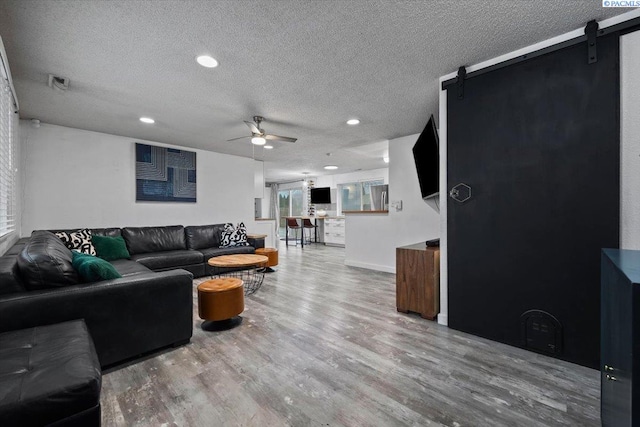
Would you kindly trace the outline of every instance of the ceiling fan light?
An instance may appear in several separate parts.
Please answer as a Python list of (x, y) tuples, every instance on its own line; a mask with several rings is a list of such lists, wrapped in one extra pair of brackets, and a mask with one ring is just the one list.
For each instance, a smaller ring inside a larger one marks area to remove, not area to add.
[(262, 137), (258, 136), (254, 137), (252, 137), (251, 140), (252, 144), (257, 145), (265, 145), (266, 143), (266, 139)]

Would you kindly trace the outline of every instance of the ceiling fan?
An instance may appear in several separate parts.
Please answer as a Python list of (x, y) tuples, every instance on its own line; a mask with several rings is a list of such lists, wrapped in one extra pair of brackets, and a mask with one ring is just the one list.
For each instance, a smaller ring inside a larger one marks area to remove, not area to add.
[(250, 136), (246, 136), (230, 139), (227, 141), (232, 141), (247, 138), (251, 138), (251, 142), (256, 145), (265, 145), (267, 140), (272, 141), (277, 141), (288, 142), (293, 143), (297, 141), (297, 138), (268, 134), (262, 129), (261, 129), (260, 125), (264, 118), (260, 116), (254, 116), (253, 118), (254, 122), (244, 121), (244, 123), (248, 126), (252, 133)]

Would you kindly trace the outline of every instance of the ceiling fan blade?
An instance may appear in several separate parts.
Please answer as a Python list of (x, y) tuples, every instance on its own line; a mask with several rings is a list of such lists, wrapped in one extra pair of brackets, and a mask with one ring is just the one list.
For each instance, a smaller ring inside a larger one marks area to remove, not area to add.
[(252, 133), (257, 134), (262, 134), (262, 131), (257, 127), (255, 123), (247, 121), (244, 121), (244, 122), (250, 129)]
[(227, 142), (243, 139), (247, 138), (251, 138), (251, 136), (244, 136), (240, 137), (227, 140)]
[(280, 136), (276, 135), (267, 134), (262, 136), (268, 140), (295, 143), (297, 140), (297, 138), (288, 137), (284, 136)]

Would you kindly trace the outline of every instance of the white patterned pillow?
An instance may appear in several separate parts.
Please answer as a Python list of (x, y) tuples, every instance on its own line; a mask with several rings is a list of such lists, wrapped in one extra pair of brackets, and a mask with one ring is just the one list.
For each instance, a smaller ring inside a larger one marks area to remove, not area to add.
[(91, 240), (92, 236), (91, 230), (87, 229), (82, 229), (72, 232), (57, 232), (55, 233), (63, 242), (68, 249), (72, 250), (76, 250), (80, 252), (96, 256), (96, 252)]
[(59, 238), (60, 238), (66, 247), (69, 248), (70, 244), (70, 238), (69, 233), (62, 231), (58, 232), (53, 233)]
[(229, 223), (225, 224), (225, 227), (221, 235), (221, 240), (220, 247), (249, 246), (247, 239), (247, 233), (246, 226), (241, 221), (235, 229), (232, 224)]

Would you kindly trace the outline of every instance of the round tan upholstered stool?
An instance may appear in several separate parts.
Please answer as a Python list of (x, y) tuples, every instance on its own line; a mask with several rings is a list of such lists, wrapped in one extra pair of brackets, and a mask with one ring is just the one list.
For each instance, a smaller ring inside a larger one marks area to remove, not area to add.
[(203, 282), (197, 287), (198, 293), (198, 309), (199, 317), (204, 320), (202, 328), (206, 330), (219, 330), (228, 329), (238, 325), (242, 320), (238, 315), (244, 311), (244, 295), (243, 282), (241, 279), (229, 277), (221, 277)]
[(268, 257), (267, 267), (266, 272), (272, 272), (276, 271), (271, 268), (278, 265), (278, 248), (259, 248), (255, 250), (255, 255), (262, 255)]

